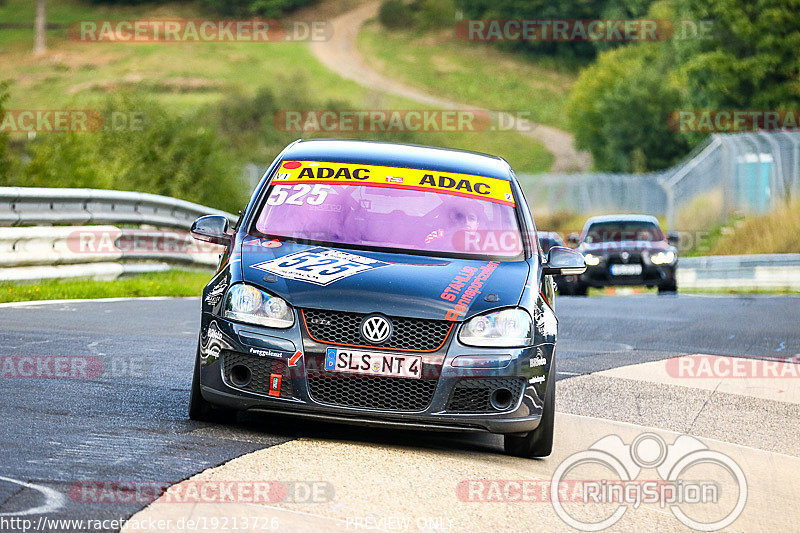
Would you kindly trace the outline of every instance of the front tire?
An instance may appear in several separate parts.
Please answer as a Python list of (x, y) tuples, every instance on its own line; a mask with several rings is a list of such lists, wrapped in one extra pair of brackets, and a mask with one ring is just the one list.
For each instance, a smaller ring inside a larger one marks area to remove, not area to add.
[(573, 286), (571, 294), (577, 296), (587, 296), (588, 286), (578, 281)]
[(658, 286), (658, 294), (668, 294), (677, 292), (677, 284), (674, 279), (667, 282), (663, 283)]
[(556, 373), (555, 368), (555, 359), (553, 359), (550, 378), (545, 396), (542, 417), (537, 428), (523, 436), (504, 435), (504, 447), (506, 454), (525, 458), (546, 457), (551, 454), (553, 445), (555, 402)]
[(236, 415), (236, 411), (229, 409), (220, 408), (216, 407), (202, 397), (200, 385), (200, 352), (198, 347), (195, 360), (193, 376), (190, 395), (188, 413), (191, 420), (206, 422), (222, 422), (228, 420), (235, 420)]

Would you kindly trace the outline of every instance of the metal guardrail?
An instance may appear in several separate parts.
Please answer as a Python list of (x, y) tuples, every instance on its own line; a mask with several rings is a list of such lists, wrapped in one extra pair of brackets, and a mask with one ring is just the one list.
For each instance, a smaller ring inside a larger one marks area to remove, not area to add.
[(139, 225), (188, 230), (193, 220), (203, 215), (214, 214), (226, 216), (232, 223), (237, 220), (235, 215), (182, 200), (146, 193), (92, 189), (35, 188), (16, 187), (0, 187), (0, 226), (51, 225), (93, 225), (100, 224)]
[(777, 132), (754, 132), (711, 135), (679, 164), (661, 171), (641, 174), (602, 173), (518, 175), (533, 210), (554, 212), (560, 210), (587, 214), (597, 214), (627, 212), (651, 214), (657, 216), (666, 215), (668, 230), (702, 230), (725, 221), (733, 214), (762, 214), (800, 198), (800, 132), (781, 131)]
[[(202, 215), (215, 214), (226, 216), (232, 223), (237, 219), (235, 215), (182, 200), (146, 193), (90, 189), (0, 187), (0, 280), (32, 280), (49, 278), (82, 277), (113, 279), (122, 274), (164, 270), (176, 265), (205, 268), (213, 268), (217, 263), (220, 247), (196, 243), (187, 232), (194, 220)], [(159, 228), (152, 230), (119, 228), (115, 225)]]
[[(145, 193), (89, 189), (76, 189), (0, 187), (0, 280), (28, 280), (69, 277), (87, 277), (110, 279), (129, 273), (165, 270), (176, 264), (207, 268), (216, 266), (218, 249), (197, 243), (186, 232), (195, 218), (209, 214), (220, 214), (235, 222), (234, 215), (186, 201)], [(800, 289), (800, 254), (723, 256), (680, 258), (678, 267), (679, 287), (689, 288), (742, 287)], [(149, 226), (168, 231), (118, 228), (114, 225)]]
[(694, 257), (680, 258), (677, 272), (679, 289), (722, 288), (783, 289), (800, 290), (800, 254), (775, 254), (771, 255), (747, 255)]

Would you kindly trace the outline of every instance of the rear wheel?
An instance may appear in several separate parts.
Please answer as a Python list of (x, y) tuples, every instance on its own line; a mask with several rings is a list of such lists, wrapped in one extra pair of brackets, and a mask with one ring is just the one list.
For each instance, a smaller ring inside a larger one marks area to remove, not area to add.
[(195, 361), (189, 404), (189, 418), (193, 420), (207, 422), (222, 422), (235, 420), (236, 415), (236, 411), (231, 409), (216, 407), (202, 397), (200, 386), (200, 354), (198, 345)]
[(537, 428), (523, 436), (504, 435), (504, 449), (507, 454), (525, 458), (544, 457), (551, 455), (553, 443), (555, 391), (556, 383), (555, 358), (553, 360), (548, 387), (545, 396), (542, 417)]

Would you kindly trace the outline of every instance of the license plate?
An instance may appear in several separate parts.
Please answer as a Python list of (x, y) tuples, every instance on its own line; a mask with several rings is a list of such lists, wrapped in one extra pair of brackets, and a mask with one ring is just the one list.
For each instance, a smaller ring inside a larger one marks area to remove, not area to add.
[(421, 378), (422, 360), (421, 356), (397, 355), (346, 349), (328, 348), (326, 352), (325, 371), (352, 373), (370, 375), (394, 377)]
[(615, 264), (610, 266), (610, 271), (612, 275), (638, 275), (642, 273), (642, 264)]

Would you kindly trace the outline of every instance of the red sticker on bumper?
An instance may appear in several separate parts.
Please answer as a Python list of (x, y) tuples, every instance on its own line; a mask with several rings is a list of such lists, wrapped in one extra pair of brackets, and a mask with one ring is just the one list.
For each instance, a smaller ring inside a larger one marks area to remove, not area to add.
[(280, 392), (282, 376), (283, 375), (274, 373), (270, 375), (269, 390), (268, 395), (272, 396), (280, 397)]

